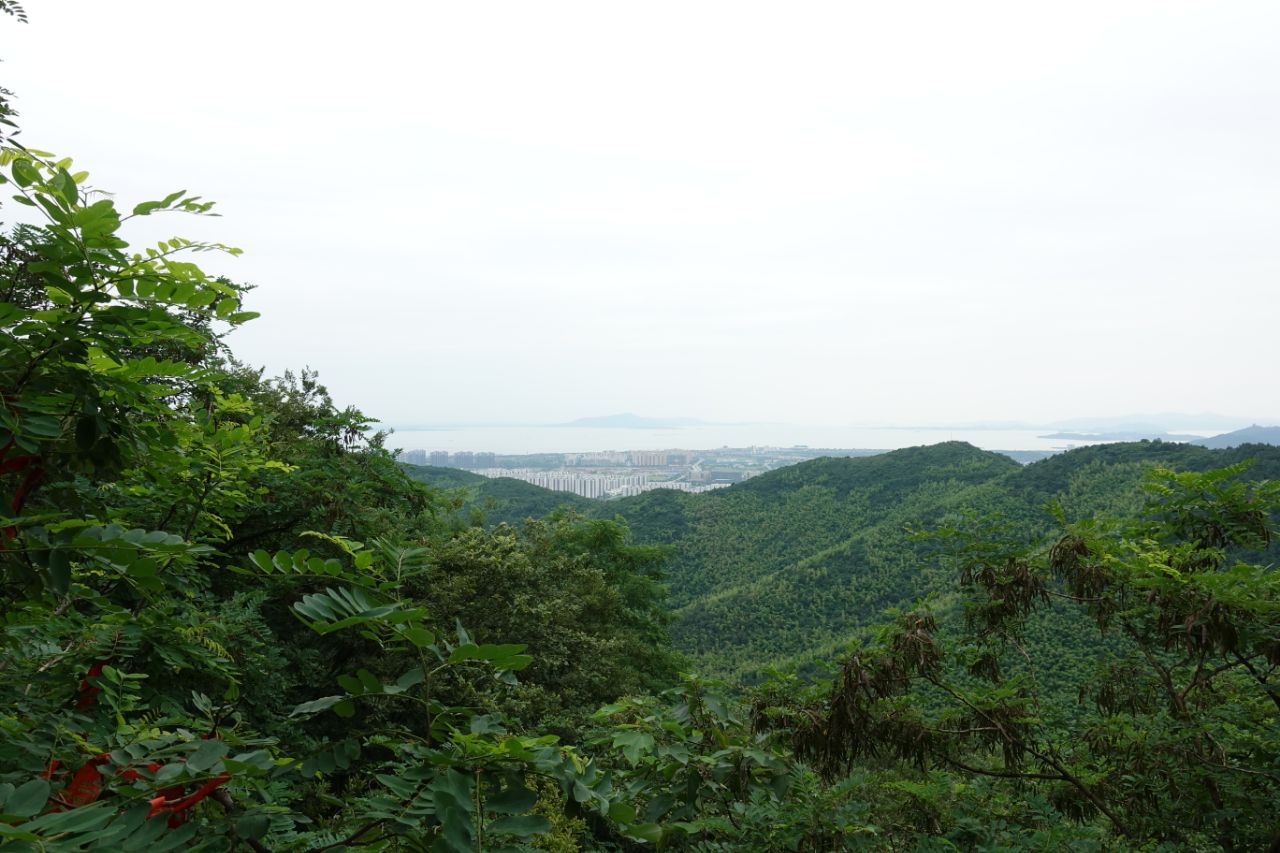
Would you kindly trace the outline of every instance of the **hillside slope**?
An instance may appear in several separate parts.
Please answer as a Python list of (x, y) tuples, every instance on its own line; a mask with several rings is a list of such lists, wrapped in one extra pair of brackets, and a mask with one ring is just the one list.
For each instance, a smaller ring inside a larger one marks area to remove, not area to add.
[(597, 514), (600, 502), (566, 492), (553, 491), (512, 478), (489, 478), (460, 469), (402, 464), (402, 467), (410, 478), (447, 491), (457, 492), (468, 509), (481, 511), (486, 524), (512, 523), (519, 524), (530, 518), (541, 518), (558, 509), (571, 509), (585, 515)]
[[(748, 679), (769, 667), (797, 664), (836, 652), (889, 609), (935, 594), (945, 604), (956, 583), (928, 543), (912, 535), (949, 517), (996, 514), (1029, 537), (1045, 530), (1050, 520), (1045, 506), (1056, 500), (1071, 518), (1134, 511), (1143, 502), (1139, 482), (1150, 469), (1203, 470), (1255, 458), (1250, 477), (1280, 480), (1280, 448), (1261, 444), (1220, 451), (1187, 444), (1154, 441), (1089, 446), (1022, 466), (1003, 456), (957, 442), (903, 449), (871, 457), (815, 459), (770, 472), (733, 487), (699, 495), (660, 490), (605, 504), (512, 481), (489, 481), (472, 485), (472, 497), (494, 521), (511, 520), (568, 504), (578, 510), (626, 520), (637, 542), (672, 544), (675, 553), (667, 568), (673, 639), (701, 672)], [(1039, 626), (1045, 638), (1071, 633), (1066, 623)]]
[(652, 505), (627, 505), (621, 513), (642, 541), (663, 530), (677, 553), (669, 572), (676, 644), (708, 671), (744, 677), (769, 666), (793, 663), (843, 647), (862, 628), (879, 620), (886, 608), (905, 606), (925, 595), (950, 596), (956, 581), (911, 530), (931, 527), (948, 515), (997, 513), (1028, 536), (1044, 530), (1049, 520), (1045, 505), (1058, 500), (1070, 517), (1135, 510), (1143, 498), (1137, 484), (1152, 467), (1199, 471), (1257, 457), (1251, 476), (1280, 479), (1280, 449), (1260, 445), (1221, 452), (1174, 443), (1146, 442), (1083, 448), (1022, 467), (965, 445), (942, 445), (898, 451), (869, 459), (814, 460), (711, 496), (691, 496), (665, 512), (651, 515)]
[(759, 579), (847, 540), (856, 531), (869, 529), (893, 514), (904, 504), (935, 503), (929, 496), (952, 492), (1013, 473), (1021, 467), (1007, 457), (953, 442), (859, 458), (824, 457), (781, 468), (727, 489), (696, 495), (659, 491), (611, 503), (607, 508), (626, 520), (638, 540), (675, 543), (678, 552), (668, 570), (672, 606), (677, 608)]

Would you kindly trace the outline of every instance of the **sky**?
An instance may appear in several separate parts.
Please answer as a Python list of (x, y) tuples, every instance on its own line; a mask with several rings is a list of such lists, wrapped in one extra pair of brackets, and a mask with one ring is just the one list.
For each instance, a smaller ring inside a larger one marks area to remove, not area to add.
[(1280, 243), (1280, 5), (1273, 2), (879, 3), (476, 3), (25, 0), (30, 24), (0, 19), (0, 83), (16, 93), (24, 144), (67, 155), (126, 206), (183, 188), (218, 201), (221, 218), (140, 220), (134, 245), (178, 235), (239, 245), (242, 258), (203, 260), (209, 269), (255, 285), (247, 306), (264, 314), (231, 337), (237, 356), (270, 372), (314, 367), (335, 397), (391, 424), (562, 420), (613, 413), (824, 424), (930, 424), (1061, 419), (1146, 412), (1218, 412), (1266, 422), (1279, 421)]

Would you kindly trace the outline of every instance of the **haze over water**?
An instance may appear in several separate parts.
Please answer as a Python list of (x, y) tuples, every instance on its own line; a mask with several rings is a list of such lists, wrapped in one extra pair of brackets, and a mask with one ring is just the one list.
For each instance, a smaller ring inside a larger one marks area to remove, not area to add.
[[(593, 428), (554, 426), (443, 426), (438, 428), (396, 430), (388, 445), (405, 450), (486, 451), (507, 454), (520, 454), (620, 450), (697, 449), (762, 446), (789, 447), (798, 445), (830, 449), (894, 449), (957, 440), (988, 450), (1063, 450), (1092, 442), (1042, 438), (1052, 429), (981, 429), (814, 426), (783, 424), (743, 424), (739, 425), (707, 425), (665, 429), (645, 428)], [(1212, 435), (1215, 430), (1191, 430), (1197, 434)]]

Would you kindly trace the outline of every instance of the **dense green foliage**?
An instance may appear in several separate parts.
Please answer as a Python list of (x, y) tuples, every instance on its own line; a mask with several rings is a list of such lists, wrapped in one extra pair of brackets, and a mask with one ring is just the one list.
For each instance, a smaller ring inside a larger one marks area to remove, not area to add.
[[(1135, 520), (1084, 519), (1035, 542), (962, 527), (939, 530), (950, 564), (958, 571), (964, 606), (960, 638), (944, 644), (939, 617), (926, 605), (900, 615), (873, 640), (855, 647), (832, 679), (804, 699), (791, 690), (775, 705), (760, 705), (760, 725), (786, 731), (797, 751), (834, 779), (865, 762), (885, 758), (997, 780), (1006, 795), (1047, 803), (1058, 815), (1105, 828), (1114, 846), (1152, 842), (1180, 849), (1265, 849), (1276, 837), (1275, 817), (1255, 804), (1276, 798), (1280, 698), (1273, 680), (1280, 667), (1280, 609), (1275, 605), (1280, 576), (1256, 562), (1273, 539), (1280, 484), (1241, 481), (1245, 463), (1202, 474), (1158, 470), (1145, 480), (1146, 506)], [(1025, 641), (1034, 614), (1055, 608), (1073, 611), (1096, 648), (1116, 636), (1123, 642), (1077, 683), (1079, 704), (1071, 708), (1040, 676), (1060, 663)], [(1097, 836), (1071, 829), (1059, 841)]]
[[(1024, 466), (962, 443), (947, 443), (858, 458), (822, 458), (782, 468), (733, 487), (699, 495), (661, 489), (610, 502), (575, 500), (581, 511), (624, 520), (639, 541), (670, 544), (674, 554), (667, 568), (673, 639), (700, 672), (755, 681), (766, 670), (839, 654), (858, 632), (878, 622), (887, 608), (905, 607), (926, 594), (953, 595), (953, 573), (933, 557), (936, 547), (913, 533), (956, 515), (1000, 515), (1005, 525), (1028, 536), (1045, 532), (1053, 520), (1044, 507), (1056, 502), (1071, 517), (1133, 513), (1143, 505), (1139, 484), (1154, 467), (1201, 471), (1254, 459), (1253, 477), (1280, 478), (1280, 448), (1257, 444), (1215, 452), (1198, 446), (1157, 441), (1084, 447)], [(476, 477), (458, 497), (472, 507), (493, 507), (498, 521), (541, 516), (572, 496), (509, 480), (491, 481)], [(1073, 664), (1090, 665), (1094, 650), (1075, 643), (1071, 615), (1041, 613), (1028, 629), (1033, 641), (1060, 650), (1069, 647)], [(445, 488), (459, 485), (453, 469), (417, 469), (423, 480)]]
[(632, 545), (620, 524), (563, 517), (518, 528), (473, 528), (457, 518), (457, 505), (405, 477), (359, 411), (338, 409), (311, 374), (269, 381), (229, 360), (224, 333), (255, 316), (241, 309), (242, 287), (204, 274), (186, 255), (230, 248), (175, 239), (135, 254), (120, 235), (127, 219), (173, 211), (207, 213), (209, 204), (179, 192), (121, 214), (113, 199), (89, 196), (68, 161), (15, 147), (5, 152), (6, 182), (46, 223), (16, 228), (2, 249), (0, 478), (9, 516), (0, 521), (0, 598), (3, 602), (0, 674), (0, 835), (8, 845), (57, 849), (212, 848), (336, 849), (346, 844), (384, 846), (393, 838), (449, 851), (499, 846), (551, 831), (565, 801), (608, 815), (608, 787), (589, 760), (562, 743), (600, 703), (674, 681), (654, 567), (662, 552)]
[(567, 492), (554, 491), (511, 478), (488, 478), (460, 469), (404, 464), (403, 468), (411, 479), (453, 492), (461, 504), (466, 507), (468, 519), (479, 523), (498, 524), (502, 523), (519, 524), (531, 518), (541, 518), (561, 509), (572, 510), (585, 515), (591, 514), (598, 508), (599, 502)]
[[(936, 548), (912, 533), (951, 516), (1000, 514), (1005, 523), (1029, 535), (1044, 531), (1051, 520), (1044, 507), (1056, 500), (1074, 517), (1096, 513), (1129, 513), (1141, 506), (1140, 480), (1156, 466), (1200, 471), (1254, 457), (1256, 477), (1280, 477), (1280, 449), (1259, 445), (1218, 452), (1185, 445), (1154, 442), (1082, 448), (1025, 466), (963, 444), (942, 444), (859, 459), (819, 459), (771, 472), (734, 487), (698, 496), (661, 490), (607, 504), (599, 511), (623, 517), (639, 540), (669, 543), (676, 554), (668, 570), (675, 642), (705, 672), (738, 677), (840, 651), (859, 630), (877, 622), (888, 607), (904, 607), (924, 595), (952, 593), (954, 576), (931, 555)], [(1054, 624), (1037, 625), (1032, 633), (1047, 636), (1066, 627), (1048, 615)]]
[[(413, 851), (746, 850), (1280, 850), (1280, 827), (1270, 805), (1280, 798), (1280, 578), (1275, 568), (1280, 452), (1256, 445), (1223, 452), (1160, 442), (1087, 448), (1027, 466), (959, 444), (799, 464), (710, 495), (657, 492), (598, 506), (609, 518), (585, 517), (585, 503), (529, 486), (397, 465), (363, 413), (336, 405), (312, 373), (268, 379), (230, 357), (226, 335), (256, 315), (244, 309), (245, 286), (206, 275), (189, 256), (235, 249), (176, 238), (136, 252), (123, 236), (132, 217), (209, 211), (209, 203), (181, 192), (124, 211), (69, 163), (13, 144), (0, 154), (0, 183), (40, 221), (0, 237), (0, 827), (3, 850)], [(747, 677), (728, 687), (685, 675), (668, 642), (662, 565), (668, 564), (676, 636), (700, 669)]]

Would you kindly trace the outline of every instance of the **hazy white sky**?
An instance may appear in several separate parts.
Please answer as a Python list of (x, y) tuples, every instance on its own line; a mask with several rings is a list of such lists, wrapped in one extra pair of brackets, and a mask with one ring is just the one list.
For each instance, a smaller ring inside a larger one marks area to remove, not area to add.
[(1280, 3), (1271, 2), (937, 3), (478, 3), (27, 0), (30, 25), (0, 19), (0, 82), (17, 92), (24, 143), (69, 156), (129, 205), (182, 187), (218, 200), (223, 219), (163, 219), (165, 231), (243, 246), (246, 255), (214, 266), (257, 287), (250, 304), (265, 315), (234, 335), (237, 354), (274, 372), (310, 364), (338, 397), (392, 423), (481, 420), (557, 420), (615, 412), (822, 423), (933, 423), (993, 419), (1039, 420), (1147, 411), (1216, 411), (1266, 419), (1280, 415), (1276, 378), (1280, 321)]

